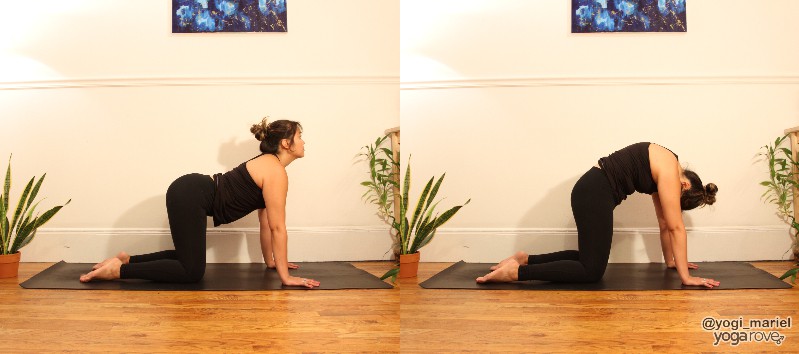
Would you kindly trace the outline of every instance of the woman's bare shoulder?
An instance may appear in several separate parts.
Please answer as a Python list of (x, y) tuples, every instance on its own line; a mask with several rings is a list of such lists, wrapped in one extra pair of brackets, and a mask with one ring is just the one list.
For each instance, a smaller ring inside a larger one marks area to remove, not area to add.
[(247, 162), (246, 165), (248, 171), (253, 179), (259, 187), (263, 188), (263, 184), (268, 180), (272, 179), (276, 176), (284, 176), (286, 173), (285, 169), (275, 155), (263, 155)]
[(679, 162), (673, 153), (668, 149), (652, 142), (649, 147), (650, 168), (652, 172), (653, 178), (657, 181), (660, 175), (665, 172), (679, 174), (680, 167), (679, 166)]

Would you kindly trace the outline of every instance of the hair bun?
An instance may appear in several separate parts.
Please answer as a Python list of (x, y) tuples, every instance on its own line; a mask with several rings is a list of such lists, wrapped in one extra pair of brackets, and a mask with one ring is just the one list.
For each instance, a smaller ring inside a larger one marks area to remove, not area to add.
[(704, 187), (706, 195), (705, 198), (705, 204), (710, 205), (714, 204), (716, 199), (716, 195), (718, 191), (718, 187), (713, 183), (709, 183)]
[(257, 124), (253, 124), (250, 129), (251, 133), (253, 133), (255, 138), (260, 141), (262, 141), (266, 139), (267, 135), (267, 118), (264, 118), (261, 122)]

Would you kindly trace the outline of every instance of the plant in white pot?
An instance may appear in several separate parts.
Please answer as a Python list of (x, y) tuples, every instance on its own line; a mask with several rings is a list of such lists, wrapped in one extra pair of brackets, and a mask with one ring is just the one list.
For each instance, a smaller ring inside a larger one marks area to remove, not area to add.
[[(0, 278), (12, 278), (17, 276), (20, 258), (21, 254), (19, 250), (33, 240), (39, 228), (51, 219), (61, 208), (69, 203), (71, 199), (63, 205), (54, 207), (41, 214), (34, 212), (41, 201), (34, 202), (46, 175), (45, 173), (34, 185), (35, 176), (30, 179), (23, 191), (22, 195), (17, 203), (15, 208), (11, 209), (10, 201), (11, 177), (11, 157), (6, 173), (2, 194), (0, 194)], [(12, 209), (13, 213), (9, 215)]]

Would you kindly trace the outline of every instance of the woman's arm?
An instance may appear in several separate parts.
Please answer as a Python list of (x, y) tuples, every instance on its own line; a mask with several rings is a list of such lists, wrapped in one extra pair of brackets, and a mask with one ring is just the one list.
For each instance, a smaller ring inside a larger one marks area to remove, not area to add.
[[(268, 268), (277, 268), (272, 250), (272, 244), (271, 231), (268, 220), (268, 216), (265, 209), (258, 209), (258, 213), (260, 228), (260, 242), (263, 258)], [(297, 269), (299, 266), (290, 262), (289, 261), (288, 266), (289, 269)]]
[(288, 186), (288, 178), (284, 169), (271, 169), (274, 170), (264, 177), (262, 190), (266, 207), (266, 214), (271, 235), (272, 251), (277, 271), (284, 285), (297, 286), (305, 286), (311, 288), (319, 285), (319, 282), (311, 279), (307, 279), (291, 276), (288, 271), (287, 250), (287, 232), (285, 224), (285, 209)]
[(689, 272), (687, 248), (687, 235), (682, 217), (682, 211), (680, 205), (681, 186), (679, 165), (675, 164), (674, 168), (669, 168), (659, 171), (657, 184), (658, 186), (658, 198), (660, 202), (661, 214), (665, 223), (665, 230), (668, 235), (668, 239), (676, 268), (684, 285), (703, 285), (709, 287), (718, 286), (718, 282), (712, 279), (704, 279), (690, 276)]
[(260, 227), (260, 242), (263, 258), (265, 262), (269, 268), (275, 268), (276, 266), (272, 251), (272, 245), (271, 232), (268, 221), (268, 217), (266, 213), (266, 208), (258, 210), (258, 214)]
[(657, 192), (652, 194), (653, 203), (655, 208), (656, 215), (659, 227), (660, 238), (663, 256), (667, 267), (671, 268), (675, 268), (675, 264), (673, 252), (671, 246), (670, 234), (666, 224), (666, 221), (663, 215), (659, 198)]
[[(652, 197), (659, 226), (660, 239), (664, 261), (668, 268), (676, 269), (676, 264), (674, 258), (669, 230), (662, 212), (661, 205), (657, 192), (652, 194)], [(688, 269), (698, 269), (698, 265), (688, 262)]]

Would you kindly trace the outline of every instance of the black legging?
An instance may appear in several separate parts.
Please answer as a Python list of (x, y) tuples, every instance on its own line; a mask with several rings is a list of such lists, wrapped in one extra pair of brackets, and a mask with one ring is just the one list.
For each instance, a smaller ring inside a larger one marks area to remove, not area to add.
[(184, 283), (201, 281), (205, 271), (206, 259), (206, 233), (207, 217), (212, 215), (212, 204), (214, 199), (215, 187), (214, 181), (208, 175), (194, 174), (188, 174), (177, 179), (169, 187), (166, 196), (167, 210), (171, 233), (175, 249), (130, 257), (130, 263), (121, 266), (120, 273), (121, 278), (145, 279), (162, 282), (179, 282)]
[(607, 266), (611, 247), (613, 228), (613, 211), (616, 205), (612, 188), (604, 172), (597, 167), (593, 167), (579, 179), (572, 190), (571, 199), (571, 205), (578, 232), (578, 245), (579, 251), (573, 250), (562, 251), (546, 254), (528, 256), (528, 265), (520, 266), (518, 272), (518, 280), (538, 280), (558, 282), (595, 282), (601, 279)]

